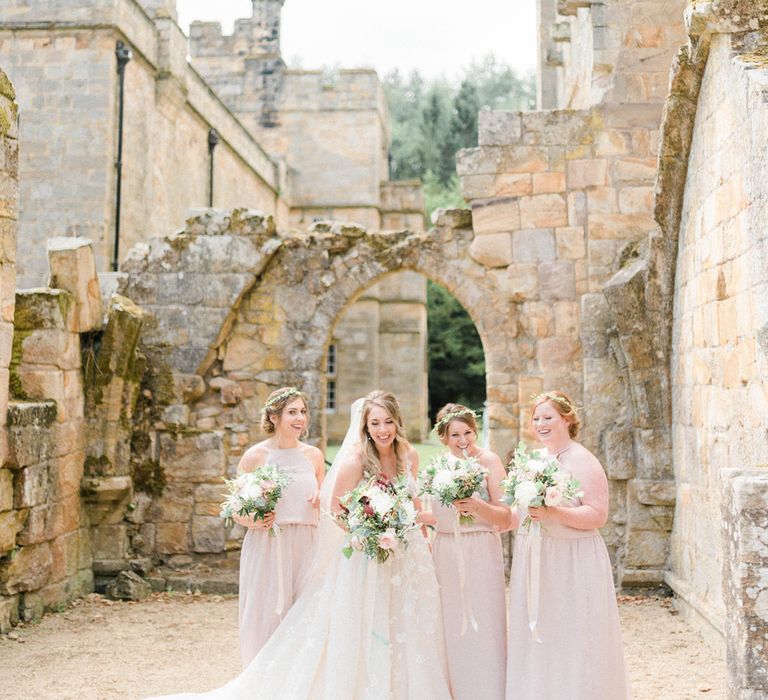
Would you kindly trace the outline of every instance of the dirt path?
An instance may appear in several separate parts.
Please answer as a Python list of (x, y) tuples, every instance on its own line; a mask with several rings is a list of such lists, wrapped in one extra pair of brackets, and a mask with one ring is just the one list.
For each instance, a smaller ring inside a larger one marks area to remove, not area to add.
[[(21, 627), (10, 635), (0, 636), (0, 696), (5, 700), (97, 700), (117, 698), (124, 700), (164, 693), (207, 690), (221, 685), (240, 671), (237, 644), (237, 601), (235, 597), (157, 594), (143, 603), (114, 603), (95, 595), (79, 601), (65, 612), (45, 617), (40, 624)], [(725, 697), (725, 665), (723, 659), (692, 632), (680, 618), (672, 614), (667, 600), (622, 598), (620, 606), (628, 666), (636, 700), (675, 700)]]

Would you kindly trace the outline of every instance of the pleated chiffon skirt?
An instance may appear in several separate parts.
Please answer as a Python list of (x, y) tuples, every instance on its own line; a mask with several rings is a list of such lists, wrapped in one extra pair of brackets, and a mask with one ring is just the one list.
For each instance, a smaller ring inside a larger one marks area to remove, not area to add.
[(595, 530), (587, 531), (547, 524), (542, 528), (536, 633), (540, 642), (529, 627), (529, 581), (531, 561), (531, 534), (521, 527), (516, 535), (510, 583), (509, 636), (507, 671), (507, 699), (513, 700), (624, 700), (631, 697), (626, 674), (616, 598), (609, 556), (601, 535)]
[[(450, 678), (454, 700), (502, 700), (505, 696), (507, 648), (505, 580), (502, 545), (499, 533), (485, 531), (465, 531), (457, 537), (453, 534), (438, 532), (433, 540), (433, 555), (440, 591)], [(459, 545), (464, 559), (465, 580), (463, 590), (460, 582), (458, 552)], [(468, 623), (463, 635), (462, 630), (465, 607), (467, 615), (472, 615), (477, 623), (477, 631)]]

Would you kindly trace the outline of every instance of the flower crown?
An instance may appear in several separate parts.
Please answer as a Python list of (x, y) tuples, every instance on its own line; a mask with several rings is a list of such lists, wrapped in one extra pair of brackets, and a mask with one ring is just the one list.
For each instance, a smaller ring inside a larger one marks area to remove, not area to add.
[(437, 432), (442, 426), (448, 424), (455, 419), (464, 416), (473, 416), (476, 421), (479, 417), (477, 413), (471, 409), (466, 408), (454, 411), (448, 413), (436, 422), (433, 428), (433, 432)]
[(264, 406), (265, 409), (268, 409), (284, 399), (294, 395), (298, 396), (302, 395), (300, 391), (294, 387), (291, 387), (277, 395), (267, 400)]
[(558, 395), (553, 392), (545, 392), (543, 393), (530, 395), (531, 404), (536, 404), (545, 400), (550, 400), (557, 403), (567, 411), (572, 411), (576, 412), (576, 406), (574, 405), (564, 397)]

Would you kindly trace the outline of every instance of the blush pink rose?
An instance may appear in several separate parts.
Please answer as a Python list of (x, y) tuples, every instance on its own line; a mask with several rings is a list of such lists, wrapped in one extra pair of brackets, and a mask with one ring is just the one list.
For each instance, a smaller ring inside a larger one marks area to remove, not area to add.
[(350, 540), (350, 544), (352, 548), (358, 551), (362, 550), (364, 546), (364, 543), (361, 537), (357, 535), (353, 535)]
[(556, 486), (552, 486), (546, 489), (544, 500), (545, 505), (551, 507), (558, 506), (562, 503), (563, 499), (563, 495), (561, 490)]
[(394, 530), (389, 529), (382, 533), (379, 539), (379, 548), (386, 550), (392, 550), (396, 546), (397, 540)]

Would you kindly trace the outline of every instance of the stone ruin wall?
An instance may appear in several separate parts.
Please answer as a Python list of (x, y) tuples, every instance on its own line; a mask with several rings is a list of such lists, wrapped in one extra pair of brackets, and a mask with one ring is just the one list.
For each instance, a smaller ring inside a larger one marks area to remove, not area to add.
[(208, 205), (208, 130), (213, 126), (222, 137), (215, 150), (214, 203), (222, 207), (253, 206), (282, 218), (288, 214), (277, 198), (281, 178), (273, 161), (187, 62), (187, 40), (162, 2), (151, 3), (154, 21), (135, 0), (80, 0), (77, 4), (61, 1), (20, 5), (16, 0), (0, 0), (0, 60), (15, 84), (23, 117), (20, 174), (22, 210), (19, 221), (21, 235), (31, 244), (19, 253), (19, 286), (44, 285), (47, 272), (45, 257), (33, 253), (51, 236), (85, 236), (94, 242), (99, 270), (109, 269), (113, 248), (115, 182), (114, 161), (117, 155), (117, 83), (115, 45), (118, 39), (130, 44), (135, 56), (126, 67), (121, 235), (121, 255), (139, 241), (182, 225), (188, 209)]
[(750, 693), (768, 690), (768, 582), (768, 547), (765, 540), (768, 512), (768, 419), (763, 408), (768, 394), (768, 234), (764, 225), (768, 217), (768, 3), (728, 3), (692, 5), (687, 17), (691, 41), (690, 70), (698, 76), (698, 105), (693, 122), (679, 232), (674, 298), (672, 367), (672, 430), (677, 499), (668, 581), (685, 604), (685, 615), (710, 636), (725, 635), (732, 697), (753, 697)]

